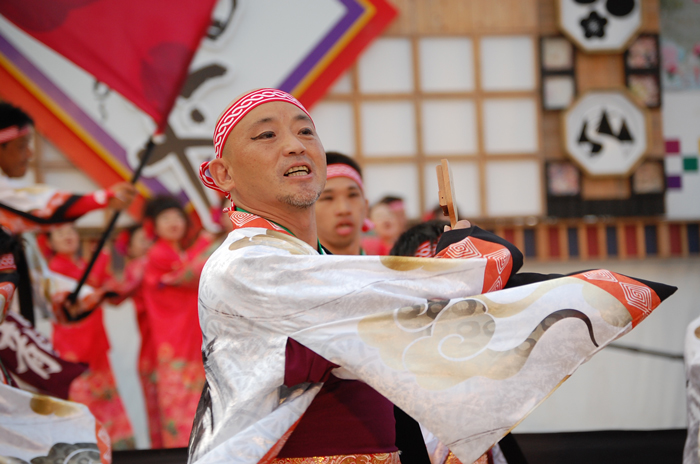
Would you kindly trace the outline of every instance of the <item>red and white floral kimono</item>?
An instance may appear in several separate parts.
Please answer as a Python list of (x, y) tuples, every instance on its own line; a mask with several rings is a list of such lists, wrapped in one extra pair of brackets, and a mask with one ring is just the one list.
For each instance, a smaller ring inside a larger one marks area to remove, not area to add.
[[(287, 384), (287, 348), (291, 339), (338, 367), (331, 371), (336, 378), (362, 380), (434, 433), (464, 463), (474, 462), (565, 380), (584, 360), (643, 320), (674, 289), (665, 285), (641, 281), (602, 269), (550, 280), (531, 279), (531, 283), (507, 290), (515, 264), (507, 246), (481, 239), (476, 228), (446, 234), (447, 246), (438, 250), (441, 256), (463, 259), (436, 259), (383, 256), (319, 256), (318, 250), (288, 234), (284, 228), (249, 213), (237, 211), (230, 214), (235, 228), (204, 266), (199, 289), (199, 307), (207, 383), (198, 411), (190, 445), (190, 463), (273, 463), (323, 385), (313, 374), (304, 382)], [(345, 456), (285, 458), (281, 462), (340, 462)], [(375, 463), (389, 457), (373, 456)]]
[(211, 242), (206, 239), (198, 239), (186, 252), (179, 252), (163, 239), (158, 239), (148, 253), (142, 293), (145, 305), (150, 332), (148, 343), (155, 352), (155, 376), (157, 403), (160, 423), (159, 436), (163, 447), (187, 447), (194, 416), (204, 383), (204, 373), (201, 354), (201, 334), (197, 312), (197, 288), (200, 272), (206, 258), (199, 256)]
[[(103, 321), (103, 308), (97, 308), (83, 320), (66, 324), (53, 322), (53, 345), (61, 357), (69, 361), (87, 363), (90, 369), (73, 381), (69, 393), (69, 399), (86, 405), (107, 430), (115, 450), (134, 448), (133, 431), (118, 391), (115, 379), (110, 364), (108, 354), (110, 347)], [(80, 279), (87, 264), (81, 259), (57, 253), (49, 262), (49, 268), (56, 272), (75, 279)], [(111, 277), (107, 269), (109, 262), (109, 256), (103, 253), (97, 260), (87, 281), (92, 287), (102, 287)]]

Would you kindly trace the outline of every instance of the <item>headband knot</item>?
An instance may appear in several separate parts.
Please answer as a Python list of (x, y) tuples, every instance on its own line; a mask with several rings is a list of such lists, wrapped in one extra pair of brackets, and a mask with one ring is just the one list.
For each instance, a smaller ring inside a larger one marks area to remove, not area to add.
[[(241, 97), (228, 107), (217, 121), (214, 132), (213, 139), (215, 154), (215, 158), (221, 158), (223, 153), (223, 149), (230, 133), (237, 124), (253, 109), (263, 104), (276, 101), (280, 101), (290, 103), (298, 107), (311, 119), (310, 114), (298, 100), (287, 92), (281, 90), (269, 88), (264, 88), (249, 92)], [(209, 166), (210, 160), (201, 164), (199, 172), (200, 177), (205, 186), (225, 194), (227, 198), (230, 198), (230, 193), (222, 190), (217, 187), (209, 172)]]

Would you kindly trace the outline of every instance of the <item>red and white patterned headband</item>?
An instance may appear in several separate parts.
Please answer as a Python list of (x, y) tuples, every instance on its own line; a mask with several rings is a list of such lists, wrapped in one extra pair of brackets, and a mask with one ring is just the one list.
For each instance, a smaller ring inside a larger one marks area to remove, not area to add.
[[(288, 93), (281, 90), (269, 88), (264, 88), (249, 92), (234, 102), (221, 116), (217, 122), (214, 132), (213, 141), (216, 158), (221, 158), (224, 146), (229, 135), (233, 128), (252, 110), (258, 106), (266, 103), (278, 101), (290, 103), (298, 107), (311, 119), (311, 116), (301, 103), (294, 97)], [(200, 165), (200, 177), (205, 186), (223, 193), (229, 198), (229, 193), (218, 188), (209, 174), (208, 169), (210, 161), (208, 161)]]
[(437, 240), (434, 241), (428, 240), (421, 243), (416, 250), (414, 254), (415, 257), (430, 258), (434, 257), (436, 253)]
[(346, 177), (351, 179), (356, 182), (359, 188), (364, 192), (363, 182), (359, 172), (352, 167), (346, 164), (336, 163), (338, 164), (332, 164), (327, 166), (327, 179), (330, 179), (338, 177)]
[(22, 127), (15, 125), (14, 126), (10, 126), (0, 130), (0, 143), (8, 142), (29, 133), (30, 129), (29, 124)]

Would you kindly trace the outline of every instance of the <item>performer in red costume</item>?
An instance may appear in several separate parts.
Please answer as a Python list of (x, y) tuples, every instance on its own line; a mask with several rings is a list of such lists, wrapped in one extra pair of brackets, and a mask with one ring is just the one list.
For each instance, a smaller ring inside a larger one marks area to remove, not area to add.
[(400, 197), (386, 196), (370, 208), (369, 216), (374, 226), (374, 236), (365, 237), (362, 241), (362, 245), (368, 255), (388, 255), (392, 247), (400, 235), (406, 229), (406, 220), (403, 201)]
[(127, 258), (123, 273), (122, 280), (114, 290), (119, 293), (120, 297), (109, 301), (117, 305), (127, 298), (131, 298), (135, 309), (141, 340), (137, 367), (145, 401), (151, 448), (162, 448), (160, 417), (157, 400), (156, 378), (155, 369), (157, 360), (151, 325), (149, 321), (143, 294), (143, 283), (146, 267), (148, 261), (147, 254), (153, 242), (141, 225), (137, 225), (121, 232), (115, 241), (115, 249)]
[[(6, 233), (19, 234), (26, 232), (48, 231), (60, 224), (73, 221), (88, 212), (96, 209), (108, 207), (121, 210), (129, 206), (136, 194), (136, 189), (132, 184), (124, 182), (113, 185), (110, 189), (82, 195), (61, 191), (45, 185), (28, 183), (22, 177), (26, 174), (33, 151), (34, 128), (32, 119), (20, 109), (7, 103), (0, 103), (0, 225)], [(31, 302), (26, 300), (20, 305), (23, 316), (33, 324), (34, 320), (34, 310)]]
[[(120, 210), (129, 206), (136, 193), (135, 186), (125, 182), (117, 184), (108, 189), (85, 195), (74, 194), (57, 190), (45, 185), (32, 184), (23, 180), (33, 153), (34, 124), (31, 118), (19, 108), (7, 103), (0, 103), (0, 235), (3, 240), (9, 238), (14, 241), (12, 254), (5, 254), (6, 270), (1, 272), (8, 276), (15, 275), (20, 311), (29, 324), (34, 325), (34, 298), (32, 294), (31, 281), (21, 233), (50, 230), (63, 223), (70, 222), (95, 209), (109, 207)], [(4, 430), (13, 430), (11, 439), (1, 434), (0, 442), (11, 443), (17, 446), (8, 455), (29, 460), (43, 455), (57, 444), (76, 443), (88, 444), (94, 441), (99, 444), (100, 452), (106, 460), (110, 457), (108, 436), (102, 426), (96, 428), (95, 420), (86, 407), (66, 401), (65, 407), (72, 408), (76, 413), (60, 416), (31, 413), (36, 397), (8, 386), (1, 395), (17, 408), (3, 420)], [(0, 293), (4, 297), (3, 310), (7, 309), (12, 298), (12, 292), (1, 293), (3, 288), (7, 290), (7, 284), (0, 285)], [(65, 385), (47, 385), (41, 389), (47, 391), (65, 390)], [(92, 305), (84, 305), (82, 296), (76, 309), (91, 309)], [(58, 307), (62, 307), (62, 299), (55, 298)], [(6, 421), (16, 420), (16, 424), (10, 424)], [(63, 376), (52, 376), (62, 381)], [(7, 263), (11, 255), (13, 263)], [(18, 436), (25, 438), (17, 441)], [(53, 298), (59, 295), (49, 295)]]
[[(114, 449), (134, 449), (134, 440), (132, 428), (119, 394), (108, 356), (110, 345), (104, 325), (102, 308), (98, 307), (91, 314), (81, 321), (66, 324), (53, 322), (53, 346), (65, 360), (89, 364), (89, 370), (73, 381), (69, 393), (69, 400), (87, 405), (95, 416), (105, 427), (109, 433)], [(65, 224), (53, 230), (49, 237), (49, 245), (55, 254), (48, 263), (51, 270), (78, 280), (82, 275), (87, 264), (77, 253), (80, 247), (80, 236), (71, 224)], [(103, 252), (98, 259), (87, 281), (87, 284), (99, 289), (112, 278), (108, 270), (109, 256)]]
[(184, 249), (182, 243), (187, 234), (188, 222), (187, 217), (178, 200), (172, 197), (158, 197), (148, 202), (145, 212), (145, 227), (153, 229), (156, 241), (148, 253), (143, 289), (143, 295), (151, 331), (150, 335), (156, 354), (155, 375), (160, 426), (159, 435), (163, 447), (180, 447), (187, 446), (194, 416), (204, 382), (204, 373), (201, 354), (201, 331), (199, 325), (197, 307), (197, 290), (201, 269), (206, 259), (201, 253), (211, 244), (211, 238), (203, 232), (191, 247)]
[(116, 184), (107, 190), (102, 190), (86, 195), (79, 195), (57, 190), (45, 185), (31, 185), (20, 179), (26, 174), (30, 159), (33, 155), (33, 142), (34, 132), (32, 119), (20, 109), (6, 103), (0, 103), (0, 225), (15, 233), (50, 229), (53, 225), (72, 221), (90, 211), (108, 206), (117, 209), (123, 209), (130, 204), (136, 193), (134, 186), (126, 182)]

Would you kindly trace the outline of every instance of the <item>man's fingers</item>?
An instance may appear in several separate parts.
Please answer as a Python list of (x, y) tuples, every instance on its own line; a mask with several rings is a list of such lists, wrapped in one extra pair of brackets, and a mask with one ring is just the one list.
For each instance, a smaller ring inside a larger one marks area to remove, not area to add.
[(471, 222), (465, 219), (466, 220), (461, 220), (456, 223), (454, 228), (455, 230), (459, 229), (463, 229), (471, 227)]
[[(472, 226), (469, 220), (460, 220), (455, 224), (454, 229), (454, 230), (469, 228)], [(453, 228), (448, 225), (445, 225), (444, 230), (444, 232), (447, 232), (453, 230)]]

